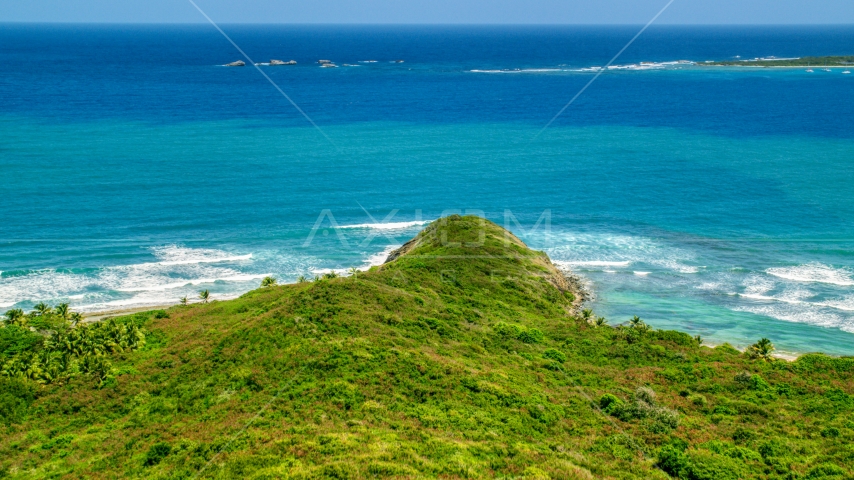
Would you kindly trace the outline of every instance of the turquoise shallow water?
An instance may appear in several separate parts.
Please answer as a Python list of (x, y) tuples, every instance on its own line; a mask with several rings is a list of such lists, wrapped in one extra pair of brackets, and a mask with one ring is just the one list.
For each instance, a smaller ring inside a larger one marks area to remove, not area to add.
[[(338, 38), (324, 29), (236, 31), (251, 46), (276, 45), (301, 62), (297, 70), (269, 70), (315, 119), (334, 145), (303, 121), (253, 70), (216, 67), (235, 55), (202, 30), (124, 31), (106, 28), (4, 29), (0, 162), (3, 179), (0, 195), (0, 309), (29, 308), (38, 301), (69, 301), (77, 310), (97, 310), (168, 303), (205, 288), (217, 298), (230, 298), (255, 287), (267, 273), (286, 281), (335, 269), (361, 268), (383, 261), (385, 251), (413, 236), (423, 223), (449, 213), (476, 213), (508, 226), (532, 246), (547, 251), (557, 263), (583, 276), (597, 295), (592, 307), (616, 324), (637, 314), (656, 327), (682, 329), (717, 344), (726, 340), (742, 347), (766, 335), (784, 352), (854, 353), (854, 214), (851, 119), (840, 105), (850, 104), (853, 81), (837, 71), (814, 76), (800, 70), (740, 70), (693, 67), (609, 73), (540, 138), (535, 134), (591, 75), (573, 70), (604, 63), (625, 30), (347, 30)], [(854, 31), (732, 30), (658, 31), (625, 61), (723, 58), (748, 52), (784, 55), (797, 38), (804, 55), (841, 50)], [(404, 64), (381, 63), (321, 70), (304, 58), (334, 56), (340, 63), (380, 57), (382, 47), (394, 51), (381, 58), (407, 58)], [(134, 50), (136, 62), (116, 61), (121, 48)], [(539, 70), (508, 74), (471, 71), (515, 68)], [(98, 66), (73, 62), (97, 54), (106, 59)], [(162, 56), (162, 38), (176, 39)], [(687, 40), (676, 46), (667, 40), (677, 34)]]

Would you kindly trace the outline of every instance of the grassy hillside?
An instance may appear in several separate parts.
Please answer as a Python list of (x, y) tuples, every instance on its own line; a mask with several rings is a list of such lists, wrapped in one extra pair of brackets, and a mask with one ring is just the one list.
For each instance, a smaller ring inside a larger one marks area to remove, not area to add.
[[(656, 478), (724, 479), (747, 478), (851, 478), (854, 473), (854, 360), (812, 355), (790, 362), (746, 355), (728, 347), (708, 348), (684, 333), (652, 330), (641, 321), (615, 329), (588, 312), (577, 312), (572, 287), (542, 253), (532, 251), (498, 226), (472, 217), (451, 217), (433, 223), (386, 264), (352, 276), (261, 288), (235, 300), (185, 306), (121, 318), (105, 331), (140, 329), (145, 343), (99, 351), (74, 350), (68, 367), (49, 378), (9, 370), (0, 381), (0, 473), (14, 478), (117, 477), (194, 478)], [(63, 347), (33, 333), (21, 319), (0, 329), (0, 361), (22, 365), (33, 351), (56, 356)], [(100, 369), (82, 369), (90, 355), (100, 359)], [(35, 328), (47, 336), (66, 327), (45, 325)]]

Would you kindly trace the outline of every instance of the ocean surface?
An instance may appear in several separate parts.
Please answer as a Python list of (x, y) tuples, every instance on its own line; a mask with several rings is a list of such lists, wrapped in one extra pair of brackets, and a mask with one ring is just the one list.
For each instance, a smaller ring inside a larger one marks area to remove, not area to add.
[[(742, 347), (768, 336), (782, 352), (854, 353), (854, 76), (833, 70), (729, 68), (704, 67), (705, 60), (852, 54), (853, 27), (650, 27), (599, 79), (544, 132), (542, 128), (637, 32), (639, 27), (222, 26), (255, 62), (296, 59), (296, 66), (259, 66), (319, 127), (315, 128), (253, 67), (225, 68), (241, 54), (211, 26), (47, 25), (2, 24), (0, 36), (0, 311), (68, 301), (76, 311), (98, 311), (171, 303), (209, 288), (214, 298), (232, 298), (258, 286), (261, 278), (272, 274), (281, 281), (381, 263), (389, 249), (409, 239), (424, 223), (450, 213), (476, 213), (507, 226), (532, 246), (585, 278), (596, 295), (591, 307), (615, 325), (637, 314), (657, 328), (672, 328)], [(318, 59), (334, 61), (339, 68), (319, 68)]]

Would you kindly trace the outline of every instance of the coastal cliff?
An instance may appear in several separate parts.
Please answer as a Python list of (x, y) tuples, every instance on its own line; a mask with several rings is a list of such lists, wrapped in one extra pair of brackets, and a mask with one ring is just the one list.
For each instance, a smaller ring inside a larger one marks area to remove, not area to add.
[[(80, 369), (48, 379), (25, 373), (0, 378), (0, 417), (5, 429), (0, 445), (0, 473), (19, 478), (69, 477), (322, 478), (678, 478), (701, 479), (774, 478), (851, 478), (854, 432), (854, 360), (812, 354), (787, 363), (753, 351), (746, 355), (726, 345), (710, 349), (684, 332), (653, 330), (640, 319), (604, 319), (581, 307), (583, 289), (556, 268), (544, 253), (534, 251), (501, 227), (480, 218), (455, 216), (439, 219), (391, 255), (385, 264), (344, 278), (333, 275), (289, 285), (268, 285), (233, 300), (181, 306), (114, 319), (115, 330), (130, 325), (144, 333), (144, 345), (101, 353), (112, 365), (98, 379)], [(0, 360), (5, 365), (54, 348), (20, 323), (0, 327)]]

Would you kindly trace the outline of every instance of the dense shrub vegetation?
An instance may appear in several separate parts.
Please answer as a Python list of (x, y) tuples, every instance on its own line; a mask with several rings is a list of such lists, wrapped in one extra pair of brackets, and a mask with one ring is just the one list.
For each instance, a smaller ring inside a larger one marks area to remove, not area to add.
[[(22, 325), (18, 314), (0, 330), (2, 363), (65, 351), (78, 366), (52, 375), (4, 374), (0, 402), (4, 433), (0, 439), (0, 474), (24, 478), (67, 477), (260, 478), (670, 478), (698, 479), (757, 478), (852, 478), (854, 461), (854, 359), (811, 354), (790, 363), (771, 357), (772, 344), (761, 342), (744, 354), (729, 346), (704, 347), (698, 339), (679, 332), (654, 330), (640, 319), (605, 319), (578, 309), (576, 293), (543, 254), (532, 251), (497, 226), (471, 218), (452, 217), (429, 226), (392, 263), (347, 277), (330, 276), (291, 285), (268, 284), (235, 300), (185, 305), (90, 326)], [(111, 361), (108, 376), (83, 373), (86, 355)], [(63, 347), (72, 334), (86, 336), (99, 347)], [(128, 336), (145, 328), (145, 342), (132, 343)]]

